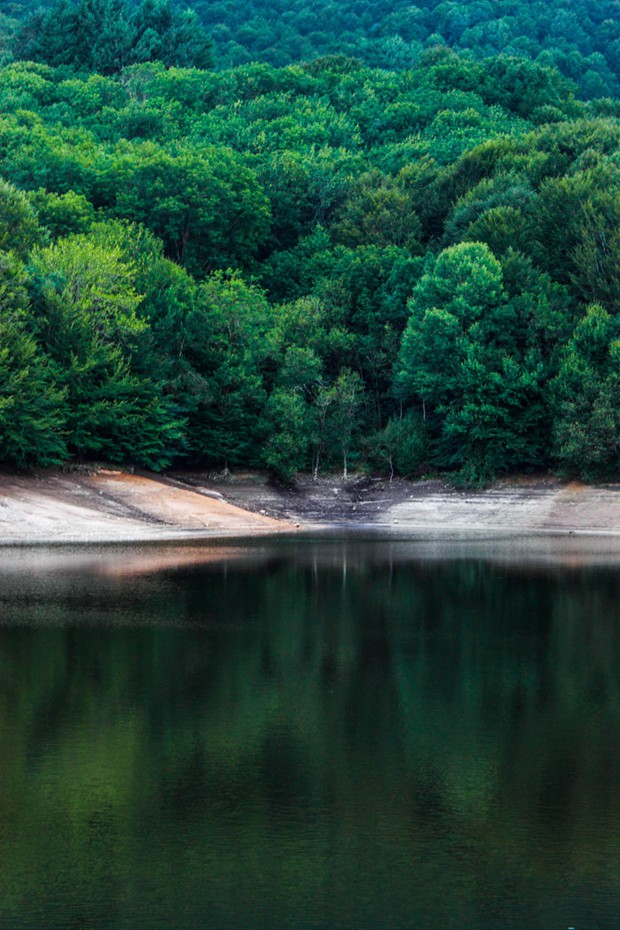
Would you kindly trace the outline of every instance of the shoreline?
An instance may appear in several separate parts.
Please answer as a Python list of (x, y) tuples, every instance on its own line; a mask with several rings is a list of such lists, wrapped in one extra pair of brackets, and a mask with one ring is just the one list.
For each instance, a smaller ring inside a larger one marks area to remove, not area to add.
[(101, 468), (88, 474), (41, 472), (32, 475), (0, 474), (0, 547), (130, 545), (134, 544), (239, 542), (271, 535), (311, 538), (320, 534), (410, 539), (468, 537), (480, 541), (485, 537), (508, 539), (525, 536), (620, 539), (620, 484), (592, 486), (543, 476), (506, 478), (481, 491), (457, 490), (437, 480), (411, 481), (356, 477), (345, 482), (332, 476), (313, 481), (309, 476), (300, 476), (291, 487), (272, 485), (264, 474), (248, 472), (226, 477), (192, 472), (165, 475), (136, 474), (113, 468)]
[(154, 475), (138, 475), (115, 469), (101, 469), (93, 474), (40, 473), (30, 476), (4, 474), (0, 476), (0, 546), (77, 545), (81, 544), (100, 545), (111, 543), (179, 542), (185, 539), (233, 538), (277, 533), (295, 528), (265, 515), (254, 514), (220, 498), (186, 488), (176, 482)]

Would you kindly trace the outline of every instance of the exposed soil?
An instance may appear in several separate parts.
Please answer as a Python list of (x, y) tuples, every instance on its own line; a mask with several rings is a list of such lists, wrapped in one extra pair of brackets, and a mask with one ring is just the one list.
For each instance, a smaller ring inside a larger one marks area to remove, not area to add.
[(414, 488), (419, 489), (419, 493), (426, 493), (431, 486), (444, 487), (440, 482), (422, 482), (414, 483), (401, 479), (389, 480), (381, 478), (353, 477), (345, 481), (337, 477), (319, 477), (316, 481), (305, 475), (298, 476), (290, 486), (270, 481), (266, 473), (256, 472), (244, 472), (225, 476), (195, 472), (176, 472), (173, 476), (176, 481), (207, 493), (219, 493), (227, 500), (254, 513), (309, 524), (350, 524), (354, 525), (374, 523), (394, 505), (408, 500)]
[(112, 542), (248, 536), (331, 526), (384, 529), (404, 534), (491, 531), (495, 533), (595, 534), (620, 537), (620, 485), (590, 486), (577, 483), (563, 483), (551, 477), (517, 477), (502, 481), (483, 491), (459, 491), (442, 482), (354, 478), (345, 481), (333, 476), (316, 480), (302, 476), (290, 487), (274, 484), (262, 473), (239, 473), (227, 476), (194, 472), (172, 473), (164, 477), (100, 467), (89, 474), (44, 472), (29, 476), (0, 475), (0, 545), (52, 542)]
[(150, 475), (137, 475), (114, 469), (100, 469), (92, 474), (39, 473), (32, 476), (18, 476), (7, 474), (0, 476), (0, 544), (40, 542), (82, 542), (133, 541), (198, 537), (243, 536), (291, 530), (295, 527), (266, 516), (249, 512), (226, 502), (218, 496), (187, 488), (171, 479)]
[(620, 484), (592, 486), (577, 482), (566, 483), (550, 476), (515, 476), (478, 491), (456, 489), (439, 480), (408, 481), (403, 479), (357, 477), (345, 481), (333, 476), (314, 481), (308, 476), (299, 476), (290, 487), (271, 484), (266, 475), (245, 473), (226, 477), (199, 473), (177, 473), (175, 479), (204, 492), (219, 492), (228, 500), (247, 510), (308, 525), (319, 524), (397, 528), (403, 531), (427, 532), (488, 530), (508, 532), (587, 533), (620, 534)]

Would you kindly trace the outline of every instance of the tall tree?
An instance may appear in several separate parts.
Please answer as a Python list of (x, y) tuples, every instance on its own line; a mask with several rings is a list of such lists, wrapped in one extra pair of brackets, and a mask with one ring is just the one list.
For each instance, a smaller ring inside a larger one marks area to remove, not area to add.
[(0, 460), (20, 467), (53, 465), (61, 463), (67, 456), (65, 391), (58, 386), (53, 365), (28, 330), (26, 279), (24, 273), (12, 255), (0, 251)]
[(168, 464), (182, 437), (182, 426), (176, 414), (176, 407), (163, 393), (157, 379), (138, 374), (132, 367), (132, 354), (139, 350), (136, 344), (149, 328), (136, 312), (142, 296), (134, 288), (135, 268), (125, 260), (120, 246), (106, 248), (86, 236), (77, 236), (58, 243), (34, 255), (32, 262), (37, 332), (46, 345), (55, 364), (59, 382), (67, 396), (67, 444), (71, 451), (82, 456), (100, 455), (114, 461), (132, 461), (157, 470)]
[(67, 65), (79, 70), (95, 71), (101, 74), (116, 74), (132, 63), (159, 60), (167, 66), (210, 68), (213, 64), (212, 44), (194, 11), (176, 9), (169, 0), (144, 0), (136, 11), (124, 0), (57, 0), (51, 7), (36, 12), (26, 19), (16, 38), (14, 52), (17, 58), (43, 62), (54, 66)]

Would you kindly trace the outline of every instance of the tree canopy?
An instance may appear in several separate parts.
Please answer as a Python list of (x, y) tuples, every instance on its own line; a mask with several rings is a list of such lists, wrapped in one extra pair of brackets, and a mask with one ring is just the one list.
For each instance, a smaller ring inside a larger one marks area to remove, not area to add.
[[(620, 466), (614, 405), (620, 260), (620, 108), (615, 99), (583, 101), (549, 58), (535, 62), (519, 54), (461, 55), (435, 42), (408, 70), (382, 70), (341, 55), (278, 67), (262, 62), (214, 72), (170, 36), (199, 36), (182, 9), (153, 1), (110, 9), (117, 0), (66, 0), (59, 14), (98, 24), (100, 46), (88, 45), (89, 58), (54, 59), (70, 46), (46, 42), (48, 60), (12, 61), (0, 69), (0, 458), (21, 467), (97, 457), (161, 468), (174, 464), (265, 466), (285, 478), (302, 469), (369, 467), (409, 475), (438, 471), (472, 483), (515, 469), (558, 469), (575, 475), (617, 475)], [(432, 10), (453, 37), (463, 34), (447, 4)], [(172, 57), (136, 38), (150, 30), (163, 37)], [(17, 41), (25, 43), (33, 22), (26, 19)], [(121, 25), (131, 35), (120, 54)]]
[(30, 13), (17, 30), (13, 45), (15, 58), (41, 62), (56, 67), (66, 65), (76, 69), (114, 75), (130, 64), (158, 60), (169, 66), (193, 66), (208, 69), (213, 63), (212, 44), (194, 11), (190, 9), (180, 10), (169, 0), (144, 0), (136, 7), (121, 0), (59, 0), (52, 4)]

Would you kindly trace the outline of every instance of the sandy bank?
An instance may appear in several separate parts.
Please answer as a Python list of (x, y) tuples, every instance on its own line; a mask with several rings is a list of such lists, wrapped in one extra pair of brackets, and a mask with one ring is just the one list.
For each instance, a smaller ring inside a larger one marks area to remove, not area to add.
[(275, 487), (260, 475), (243, 475), (224, 482), (210, 475), (185, 473), (165, 477), (136, 475), (104, 468), (94, 475), (52, 474), (29, 476), (0, 475), (0, 545), (39, 543), (124, 542), (254, 536), (324, 526), (382, 529), (404, 535), (491, 532), (495, 534), (579, 534), (620, 536), (620, 484), (594, 487), (576, 483), (563, 483), (551, 478), (505, 480), (483, 491), (458, 491), (438, 481), (417, 482), (356, 479), (345, 482), (328, 477), (315, 482), (302, 477), (291, 488)]
[(421, 489), (386, 510), (384, 517), (389, 526), (425, 527), (431, 520), (437, 530), (495, 530), (524, 533), (531, 532), (555, 534), (587, 534), (620, 535), (620, 484), (595, 487), (575, 482), (563, 483), (553, 479), (499, 482), (484, 491), (473, 493), (432, 486), (425, 491)]
[(294, 525), (259, 514), (252, 513), (199, 489), (185, 487), (165, 478), (140, 476), (112, 470), (103, 470), (94, 475), (48, 474), (30, 477), (0, 475), (0, 545), (54, 542), (114, 542), (252, 535), (294, 530)]

